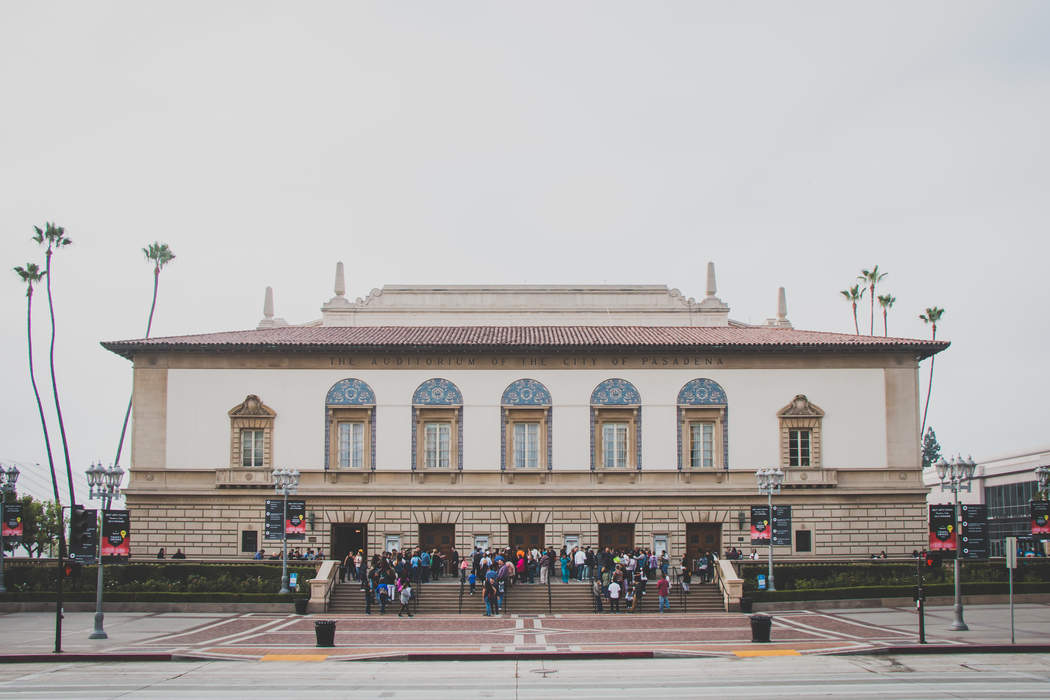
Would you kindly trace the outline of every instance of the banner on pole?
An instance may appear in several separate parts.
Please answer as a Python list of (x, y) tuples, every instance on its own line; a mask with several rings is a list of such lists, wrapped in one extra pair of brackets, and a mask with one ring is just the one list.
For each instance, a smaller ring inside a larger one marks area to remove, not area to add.
[(130, 556), (130, 512), (126, 510), (104, 510), (102, 514), (102, 535), (100, 552), (103, 563), (126, 563)]
[(1050, 535), (1050, 502), (1046, 501), (1036, 501), (1034, 500), (1030, 502), (1031, 524), (1031, 532), (1033, 536), (1045, 536)]
[(751, 506), (751, 522), (750, 541), (751, 545), (769, 545), (770, 543), (772, 525), (771, 520), (769, 506)]
[(957, 537), (955, 521), (955, 511), (953, 505), (930, 505), (929, 510), (929, 550), (935, 552), (957, 552)]
[(286, 536), (288, 540), (304, 540), (306, 536), (306, 501), (301, 499), (287, 501), (287, 519), (285, 519), (283, 499), (266, 499), (265, 508), (264, 540), (280, 540)]
[(961, 526), (961, 558), (966, 559), (987, 559), (989, 555), (988, 540), (987, 506), (983, 504), (962, 504), (960, 508), (962, 521)]
[(305, 540), (306, 536), (306, 504), (305, 500), (289, 500), (287, 510), (287, 519), (285, 523), (285, 531), (288, 540)]
[(12, 503), (4, 505), (4, 516), (2, 524), (2, 538), (9, 545), (17, 545), (21, 543), (23, 536), (22, 507), (22, 503)]
[(792, 540), (791, 505), (774, 505), (772, 515), (772, 541), (774, 546), (791, 546)]

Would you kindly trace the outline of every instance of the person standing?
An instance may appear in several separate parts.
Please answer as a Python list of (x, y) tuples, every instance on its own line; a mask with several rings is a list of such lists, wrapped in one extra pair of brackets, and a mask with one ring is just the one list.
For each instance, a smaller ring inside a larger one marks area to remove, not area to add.
[(551, 563), (551, 557), (549, 551), (544, 551), (539, 558), (539, 563), (540, 585), (546, 585), (549, 578)]
[(659, 602), (659, 612), (662, 613), (666, 610), (670, 612), (669, 599), (670, 583), (666, 576), (661, 571), (658, 575), (659, 577), (657, 585), (657, 589)]
[(568, 583), (569, 577), (569, 563), (570, 561), (569, 556), (563, 548), (560, 558), (561, 572), (563, 583)]
[(620, 584), (615, 580), (609, 584), (608, 592), (611, 612), (615, 614), (619, 612), (619, 608)]
[(404, 612), (410, 617), (414, 617), (409, 606), (412, 596), (412, 592), (411, 583), (405, 579), (400, 592), (400, 601), (401, 605), (398, 614), (400, 618)]
[(485, 602), (485, 616), (492, 616), (494, 610), (497, 610), (497, 590), (495, 577), (486, 577), (484, 581), (483, 594)]

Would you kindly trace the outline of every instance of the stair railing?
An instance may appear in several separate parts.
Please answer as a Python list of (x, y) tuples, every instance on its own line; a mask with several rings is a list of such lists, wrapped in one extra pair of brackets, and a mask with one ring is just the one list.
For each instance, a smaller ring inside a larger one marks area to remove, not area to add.
[(461, 578), (460, 583), (458, 603), (458, 610), (459, 614), (462, 614), (463, 603), (465, 584), (466, 586), (465, 580)]
[(551, 577), (548, 570), (548, 574), (546, 577), (547, 597), (548, 607), (548, 615), (552, 615), (552, 600)]

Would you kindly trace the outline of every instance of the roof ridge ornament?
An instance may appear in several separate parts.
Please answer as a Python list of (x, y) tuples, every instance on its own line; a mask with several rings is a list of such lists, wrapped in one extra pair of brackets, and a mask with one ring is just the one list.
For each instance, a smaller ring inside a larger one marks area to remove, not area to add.
[(766, 327), (787, 328), (793, 327), (787, 316), (787, 307), (785, 286), (778, 287), (778, 298), (776, 318), (766, 319)]
[(263, 319), (258, 323), (257, 330), (285, 327), (289, 325), (284, 318), (274, 318), (274, 292), (272, 286), (266, 286), (264, 297)]
[(345, 309), (351, 307), (352, 303), (346, 298), (346, 286), (344, 269), (344, 265), (342, 261), (337, 261), (336, 265), (334, 285), (334, 296), (325, 303), (322, 307), (322, 312), (331, 309)]
[(706, 296), (700, 303), (696, 305), (696, 309), (701, 312), (716, 313), (721, 313), (726, 314), (729, 310), (729, 306), (722, 301), (717, 295), (717, 287), (714, 261), (708, 261), (707, 266)]

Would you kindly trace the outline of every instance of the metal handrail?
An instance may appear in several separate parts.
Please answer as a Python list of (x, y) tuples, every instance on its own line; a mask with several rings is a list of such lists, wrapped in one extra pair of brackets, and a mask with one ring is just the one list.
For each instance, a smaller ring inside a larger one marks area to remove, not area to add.
[(548, 574), (546, 577), (547, 592), (548, 602), (548, 615), (552, 614), (552, 596), (551, 581), (551, 577), (548, 570)]
[(458, 613), (462, 614), (463, 603), (464, 591), (466, 583), (462, 577), (460, 583), (459, 595), (458, 608)]

